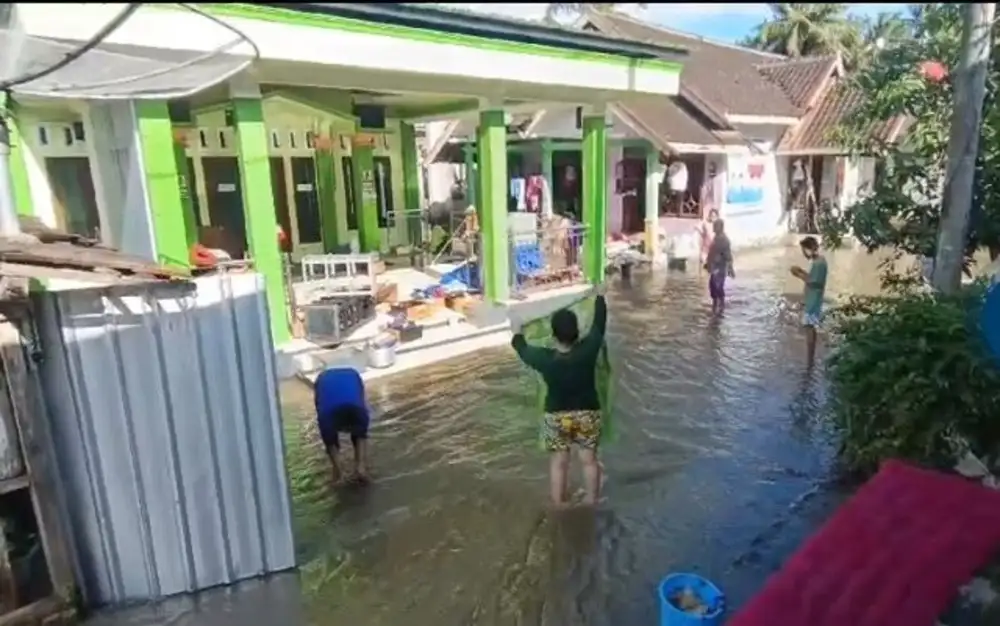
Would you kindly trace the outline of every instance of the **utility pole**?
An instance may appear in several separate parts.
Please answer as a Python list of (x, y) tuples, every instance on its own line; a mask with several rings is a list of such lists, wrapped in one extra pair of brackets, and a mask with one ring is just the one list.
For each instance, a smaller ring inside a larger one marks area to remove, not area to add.
[(968, 220), (973, 200), (975, 169), (982, 118), (982, 110), (991, 55), (992, 43), (991, 33), (995, 12), (995, 3), (971, 3), (963, 5), (963, 31), (960, 64), (955, 76), (953, 113), (949, 142), (944, 195), (932, 283), (935, 289), (946, 294), (954, 294), (960, 287)]

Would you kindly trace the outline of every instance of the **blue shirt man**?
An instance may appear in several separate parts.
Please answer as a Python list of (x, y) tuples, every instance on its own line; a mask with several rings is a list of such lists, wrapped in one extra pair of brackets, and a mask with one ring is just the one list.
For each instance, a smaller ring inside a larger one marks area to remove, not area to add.
[(349, 433), (354, 450), (355, 478), (360, 481), (368, 481), (367, 456), (367, 445), (369, 422), (370, 422), (363, 382), (359, 373), (354, 368), (331, 368), (320, 373), (315, 382), (314, 389), (314, 398), (320, 434), (333, 468), (333, 479), (335, 483), (341, 480), (339, 433)]

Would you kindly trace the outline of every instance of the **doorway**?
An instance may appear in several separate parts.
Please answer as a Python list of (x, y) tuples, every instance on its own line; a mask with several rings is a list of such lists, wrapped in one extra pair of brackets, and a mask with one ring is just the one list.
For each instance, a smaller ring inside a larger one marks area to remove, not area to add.
[(284, 159), (280, 157), (269, 157), (272, 192), (277, 223), (285, 234), (281, 249), (285, 253), (291, 253), (293, 249), (291, 221), (287, 193), (287, 183), (284, 168)]
[(316, 163), (313, 157), (291, 157), (290, 162), (296, 215), (297, 237), (295, 252), (296, 256), (304, 254), (321, 254), (323, 250), (322, 228), (317, 183)]
[(247, 250), (245, 218), (241, 191), (239, 165), (236, 157), (204, 157), (202, 161), (211, 229), (214, 233), (214, 241), (235, 259), (244, 258)]
[(85, 157), (51, 157), (45, 159), (46, 170), (52, 189), (58, 224), (65, 232), (99, 240), (101, 239), (101, 225), (89, 159)]
[(554, 210), (557, 214), (569, 217), (577, 221), (582, 221), (582, 182), (580, 177), (582, 168), (582, 153), (578, 150), (571, 151), (554, 151), (552, 157), (554, 182), (552, 191)]

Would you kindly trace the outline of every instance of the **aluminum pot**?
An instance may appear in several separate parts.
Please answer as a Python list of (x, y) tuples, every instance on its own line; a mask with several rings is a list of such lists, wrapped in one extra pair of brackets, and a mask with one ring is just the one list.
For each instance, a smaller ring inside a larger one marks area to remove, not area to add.
[(370, 342), (368, 348), (368, 360), (370, 367), (378, 369), (383, 369), (391, 367), (396, 363), (396, 352), (398, 341), (395, 336), (387, 334), (381, 335)]

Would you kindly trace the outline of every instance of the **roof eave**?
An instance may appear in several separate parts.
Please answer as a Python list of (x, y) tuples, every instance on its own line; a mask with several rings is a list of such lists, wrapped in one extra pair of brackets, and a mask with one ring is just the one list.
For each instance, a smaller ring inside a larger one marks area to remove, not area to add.
[(306, 13), (317, 13), (364, 20), (397, 23), (402, 22), (415, 28), (444, 29), (460, 27), (465, 34), (497, 39), (510, 39), (514, 37), (531, 43), (641, 59), (656, 59), (681, 63), (687, 52), (684, 48), (621, 40), (580, 30), (565, 29), (523, 21), (515, 21), (488, 15), (470, 14), (424, 5), (399, 3), (258, 3)]

